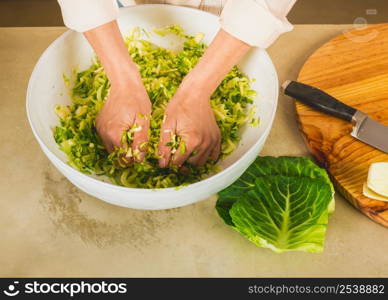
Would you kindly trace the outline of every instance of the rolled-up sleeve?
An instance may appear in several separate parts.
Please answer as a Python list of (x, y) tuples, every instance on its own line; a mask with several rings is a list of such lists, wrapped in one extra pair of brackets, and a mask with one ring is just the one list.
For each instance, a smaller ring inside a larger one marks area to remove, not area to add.
[(223, 10), (220, 18), (221, 26), (225, 31), (248, 44), (252, 46), (263, 48), (268, 48), (280, 35), (293, 29), (293, 27), (288, 21), (286, 17), (291, 8), (295, 4), (296, 0), (228, 0)]
[(110, 22), (118, 18), (118, 5), (116, 0), (58, 0), (60, 5), (64, 22), (67, 27), (76, 31), (80, 32), (84, 32), (90, 30), (99, 26)]

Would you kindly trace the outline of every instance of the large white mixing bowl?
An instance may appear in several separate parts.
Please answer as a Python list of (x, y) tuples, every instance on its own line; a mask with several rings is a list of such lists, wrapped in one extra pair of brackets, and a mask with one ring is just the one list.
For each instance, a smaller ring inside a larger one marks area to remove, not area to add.
[[(82, 34), (71, 31), (67, 31), (51, 44), (40, 58), (34, 69), (29, 82), (27, 94), (27, 113), (32, 130), (42, 149), (49, 159), (72, 183), (85, 192), (98, 198), (113, 204), (131, 208), (152, 210), (174, 208), (190, 204), (205, 199), (223, 189), (237, 180), (254, 160), (261, 150), (270, 131), (274, 118), (277, 105), (278, 91), (278, 80), (276, 72), (270, 58), (264, 50), (254, 49), (239, 65), (240, 69), (251, 78), (257, 79), (252, 87), (260, 94), (255, 100), (257, 107), (257, 115), (261, 118), (260, 127), (253, 128), (248, 126), (242, 130), (242, 139), (236, 151), (221, 163), (224, 170), (208, 179), (177, 189), (172, 188), (152, 190), (121, 187), (110, 183), (107, 179), (83, 174), (68, 165), (66, 155), (58, 147), (53, 138), (53, 127), (58, 123), (58, 119), (54, 112), (54, 105), (59, 104), (70, 104), (68, 89), (65, 85), (62, 76), (66, 74), (70, 75), (75, 65), (81, 70), (90, 66), (94, 53)], [(214, 15), (197, 10), (183, 7), (159, 5), (140, 5), (120, 9), (120, 16), (118, 20), (122, 32), (125, 36), (132, 28), (138, 26), (148, 30), (174, 24), (179, 24), (190, 34), (201, 32), (205, 34), (205, 42), (209, 44), (219, 29), (218, 18)], [(151, 40), (162, 46), (171, 48), (173, 43), (178, 44), (173, 36), (160, 37), (150, 36)]]

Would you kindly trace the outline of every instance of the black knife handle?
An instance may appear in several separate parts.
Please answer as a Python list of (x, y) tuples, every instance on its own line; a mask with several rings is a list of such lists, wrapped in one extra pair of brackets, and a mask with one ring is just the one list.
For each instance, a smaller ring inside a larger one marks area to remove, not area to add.
[(283, 86), (285, 94), (296, 99), (309, 106), (319, 111), (344, 120), (350, 122), (352, 122), (353, 117), (357, 111), (357, 110), (343, 103), (319, 89), (313, 87), (308, 85), (293, 81), (286, 81)]

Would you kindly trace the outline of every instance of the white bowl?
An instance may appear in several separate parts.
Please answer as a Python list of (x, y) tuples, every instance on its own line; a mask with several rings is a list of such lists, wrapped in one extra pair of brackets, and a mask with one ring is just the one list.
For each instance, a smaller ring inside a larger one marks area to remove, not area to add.
[[(256, 82), (251, 87), (257, 91), (259, 95), (255, 100), (257, 107), (257, 115), (261, 118), (260, 126), (254, 128), (248, 126), (242, 130), (242, 139), (236, 151), (220, 163), (224, 170), (202, 181), (177, 189), (172, 188), (153, 190), (121, 187), (110, 183), (107, 179), (101, 177), (85, 175), (68, 165), (66, 155), (58, 149), (53, 137), (53, 127), (58, 123), (58, 119), (54, 112), (54, 105), (59, 104), (67, 104), (71, 102), (68, 91), (62, 78), (63, 74), (71, 75), (73, 67), (78, 66), (80, 70), (89, 67), (94, 53), (82, 34), (71, 31), (67, 31), (52, 43), (45, 51), (40, 58), (34, 69), (29, 82), (27, 94), (27, 114), (33, 132), (42, 149), (52, 163), (75, 185), (83, 191), (100, 199), (116, 205), (131, 208), (153, 210), (174, 208), (190, 204), (207, 198), (228, 186), (238, 179), (259, 154), (271, 129), (277, 105), (278, 91), (278, 80), (276, 71), (267, 53), (263, 50), (255, 49), (251, 51), (239, 65), (240, 69), (251, 78), (255, 78)], [(174, 24), (179, 24), (190, 34), (201, 32), (205, 34), (205, 42), (209, 44), (219, 29), (218, 17), (199, 10), (175, 6), (159, 5), (139, 5), (120, 9), (120, 16), (118, 20), (122, 32), (125, 36), (131, 28), (139, 26), (147, 30)], [(151, 37), (151, 40), (162, 46), (172, 48), (171, 44), (176, 42), (173, 36), (161, 37)]]

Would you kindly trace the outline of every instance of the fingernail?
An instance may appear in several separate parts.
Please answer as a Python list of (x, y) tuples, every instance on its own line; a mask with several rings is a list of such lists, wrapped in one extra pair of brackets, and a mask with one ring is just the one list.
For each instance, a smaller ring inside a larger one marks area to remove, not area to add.
[(165, 158), (160, 158), (159, 161), (160, 168), (161, 166), (162, 168), (166, 167), (166, 159)]

